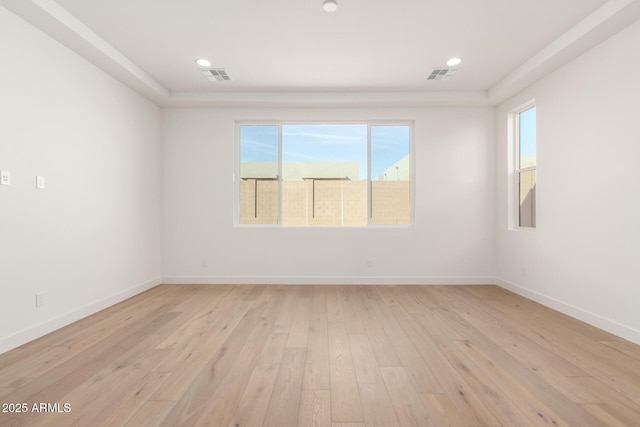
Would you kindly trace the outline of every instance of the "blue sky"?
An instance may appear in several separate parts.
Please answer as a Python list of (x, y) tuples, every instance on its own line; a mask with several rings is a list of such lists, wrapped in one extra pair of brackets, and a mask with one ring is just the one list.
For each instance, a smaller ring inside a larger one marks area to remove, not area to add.
[(384, 171), (392, 165), (409, 154), (410, 148), (410, 130), (409, 126), (372, 126), (371, 131), (372, 172), (371, 177), (374, 178), (383, 174)]
[(524, 111), (519, 114), (519, 141), (520, 147), (519, 146), (521, 162), (527, 158), (535, 161), (536, 147), (536, 108), (534, 107)]
[[(367, 124), (287, 124), (282, 126), (283, 132), (282, 138), (283, 162), (319, 162), (354, 161), (359, 163), (360, 179), (367, 179)], [(409, 126), (371, 126), (372, 147), (372, 178), (380, 175), (386, 169), (409, 153)], [(268, 126), (240, 126), (240, 161), (257, 162), (273, 162), (278, 160), (278, 126), (266, 125)]]
[(240, 157), (241, 161), (252, 162), (278, 162), (278, 126), (240, 126)]

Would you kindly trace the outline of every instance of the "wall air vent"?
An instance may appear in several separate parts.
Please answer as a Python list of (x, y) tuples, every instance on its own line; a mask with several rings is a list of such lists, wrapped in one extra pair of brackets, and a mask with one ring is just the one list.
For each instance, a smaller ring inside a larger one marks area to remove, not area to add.
[(215, 68), (211, 69), (201, 69), (202, 74), (210, 81), (230, 81), (231, 79), (225, 69), (221, 68)]
[(449, 80), (455, 75), (458, 70), (459, 69), (453, 68), (445, 68), (441, 69), (434, 69), (430, 75), (428, 76), (427, 80)]

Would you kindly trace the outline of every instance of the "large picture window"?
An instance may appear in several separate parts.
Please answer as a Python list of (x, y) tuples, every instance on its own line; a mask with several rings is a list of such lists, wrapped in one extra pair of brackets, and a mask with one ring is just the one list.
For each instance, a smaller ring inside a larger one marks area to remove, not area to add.
[(329, 124), (280, 123), (276, 124), (238, 124), (239, 146), (239, 224), (277, 224), (285, 226), (352, 226), (411, 224), (411, 124), (333, 123)]
[(536, 228), (536, 116), (536, 106), (530, 106), (516, 114), (516, 150), (517, 154), (516, 165), (516, 171), (518, 195), (518, 223), (519, 227)]

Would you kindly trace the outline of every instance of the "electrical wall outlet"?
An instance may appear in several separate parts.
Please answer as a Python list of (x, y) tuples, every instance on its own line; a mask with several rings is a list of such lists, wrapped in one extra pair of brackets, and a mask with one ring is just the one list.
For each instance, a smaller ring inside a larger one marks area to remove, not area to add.
[(10, 172), (8, 171), (1, 171), (0, 174), (0, 185), (10, 185)]
[(42, 176), (36, 176), (36, 188), (39, 189), (44, 189), (45, 187), (45, 178)]
[(45, 301), (45, 293), (36, 293), (36, 307), (40, 307), (44, 305)]

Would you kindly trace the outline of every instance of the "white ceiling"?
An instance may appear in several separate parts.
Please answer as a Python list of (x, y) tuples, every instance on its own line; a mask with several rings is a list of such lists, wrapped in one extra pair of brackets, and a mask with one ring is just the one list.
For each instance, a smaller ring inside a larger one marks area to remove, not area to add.
[[(637, 0), (342, 0), (334, 13), (323, 12), (320, 0), (0, 0), (2, 4), (134, 88), (162, 105), (193, 104), (249, 104), (275, 97), (293, 104), (312, 95), (320, 104), (351, 100), (365, 104), (383, 91), (386, 104), (455, 103), (494, 104), (640, 18), (640, 8)], [(464, 58), (459, 71), (451, 81), (426, 81), (432, 69), (440, 67), (453, 55)], [(210, 58), (213, 67), (226, 68), (233, 79), (229, 82), (210, 82), (199, 71), (194, 60), (200, 57)]]
[[(339, 0), (339, 9), (333, 13), (323, 11), (320, 0), (58, 0), (59, 4), (170, 90), (174, 91), (315, 89), (356, 90), (427, 90), (444, 86), (448, 90), (486, 90), (512, 70), (603, 4), (606, 0), (439, 0)], [(443, 67), (448, 59), (456, 54), (466, 59), (461, 72), (450, 82), (428, 82), (426, 78), (434, 67)], [(198, 72), (194, 60), (202, 56), (209, 58), (215, 67), (226, 67), (234, 81), (227, 83), (211, 83)]]

